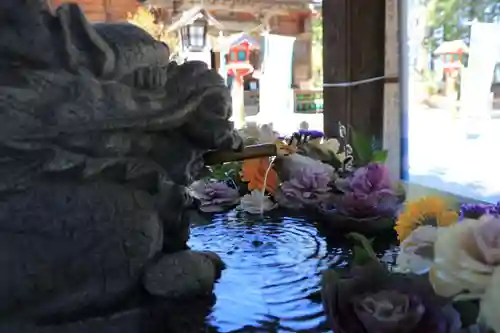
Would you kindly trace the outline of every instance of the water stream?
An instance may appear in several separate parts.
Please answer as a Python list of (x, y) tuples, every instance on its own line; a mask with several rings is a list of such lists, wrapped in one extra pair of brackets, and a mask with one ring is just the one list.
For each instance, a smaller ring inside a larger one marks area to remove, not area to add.
[[(208, 250), (218, 253), (227, 265), (215, 289), (216, 303), (206, 321), (211, 328), (210, 332), (225, 333), (286, 333), (290, 332), (303, 333), (318, 333), (329, 332), (322, 309), (319, 291), (321, 271), (331, 266), (342, 267), (348, 264), (352, 255), (346, 244), (339, 244), (321, 234), (313, 223), (301, 218), (293, 218), (274, 216), (241, 216), (234, 212), (214, 216), (211, 222), (195, 222), (192, 228), (189, 245), (195, 250)], [(385, 254), (385, 260), (392, 261), (394, 252), (393, 247), (383, 244), (378, 253)]]

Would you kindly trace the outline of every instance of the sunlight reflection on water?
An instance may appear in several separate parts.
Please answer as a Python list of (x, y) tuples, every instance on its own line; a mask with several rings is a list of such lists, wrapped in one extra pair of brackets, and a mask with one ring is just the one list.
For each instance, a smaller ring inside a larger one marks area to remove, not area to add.
[(216, 215), (211, 222), (195, 224), (192, 228), (189, 245), (196, 250), (208, 250), (218, 253), (227, 265), (215, 290), (217, 301), (211, 314), (207, 319), (209, 325), (216, 328), (218, 333), (243, 332), (273, 332), (322, 333), (331, 332), (326, 325), (319, 294), (321, 271), (331, 266), (344, 267), (352, 254), (345, 248), (329, 245), (325, 237), (320, 234), (314, 224), (300, 218), (238, 216), (232, 213)]

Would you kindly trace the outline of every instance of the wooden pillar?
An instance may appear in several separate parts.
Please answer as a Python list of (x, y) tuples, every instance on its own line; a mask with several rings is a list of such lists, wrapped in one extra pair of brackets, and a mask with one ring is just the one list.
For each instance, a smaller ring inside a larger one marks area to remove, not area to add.
[(386, 20), (385, 29), (386, 33), (385, 52), (385, 74), (386, 78), (384, 88), (384, 114), (383, 147), (389, 152), (386, 164), (389, 169), (391, 176), (396, 179), (400, 179), (405, 171), (405, 166), (402, 166), (402, 155), (403, 151), (401, 145), (402, 138), (405, 134), (402, 119), (403, 121), (400, 102), (400, 86), (399, 82), (400, 56), (400, 48), (399, 41), (400, 25), (398, 0), (386, 0)]
[(227, 76), (228, 76), (226, 64), (226, 55), (228, 52), (227, 44), (226, 39), (223, 32), (219, 32), (218, 42), (219, 50), (219, 66), (218, 70), (219, 74), (223, 77), (225, 83), (227, 84)]
[(245, 121), (245, 116), (244, 93), (244, 80), (243, 76), (239, 75), (235, 75), (232, 84), (231, 88), (232, 104), (233, 113), (232, 120), (236, 129), (240, 129), (244, 127)]
[[(325, 85), (357, 81), (383, 76), (384, 72), (385, 11), (385, 0), (329, 0), (323, 2), (323, 63), (324, 81)], [(353, 86), (324, 88), (324, 129), (327, 136), (337, 136), (338, 121), (351, 126), (363, 134), (372, 136), (381, 141), (382, 137), (383, 117), (383, 79), (372, 82)]]

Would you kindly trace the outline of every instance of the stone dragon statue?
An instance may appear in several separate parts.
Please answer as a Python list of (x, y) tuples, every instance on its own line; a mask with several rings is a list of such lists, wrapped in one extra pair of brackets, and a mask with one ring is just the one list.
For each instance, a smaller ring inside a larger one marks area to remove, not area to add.
[[(127, 24), (89, 24), (77, 5), (65, 4), (52, 13), (42, 0), (1, 0), (0, 5), (0, 258), (0, 333), (65, 332), (119, 333), (190, 332), (188, 328), (165, 319), (176, 299), (212, 292), (213, 285), (224, 263), (215, 254), (190, 251), (186, 244), (189, 236), (189, 216), (186, 209), (193, 203), (185, 188), (204, 170), (203, 155), (210, 150), (240, 150), (243, 142), (228, 120), (231, 115), (230, 95), (221, 77), (202, 63), (170, 64), (168, 47), (137, 27)], [(191, 314), (195, 303), (189, 303)], [(198, 317), (203, 322), (205, 313)]]

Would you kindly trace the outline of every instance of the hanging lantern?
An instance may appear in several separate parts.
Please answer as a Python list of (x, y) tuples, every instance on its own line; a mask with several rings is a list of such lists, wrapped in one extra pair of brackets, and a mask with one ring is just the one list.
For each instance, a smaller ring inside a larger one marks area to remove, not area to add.
[(183, 49), (193, 52), (203, 51), (206, 45), (207, 41), (207, 35), (208, 23), (206, 19), (203, 15), (199, 15), (193, 22), (182, 27), (180, 30), (181, 37)]

